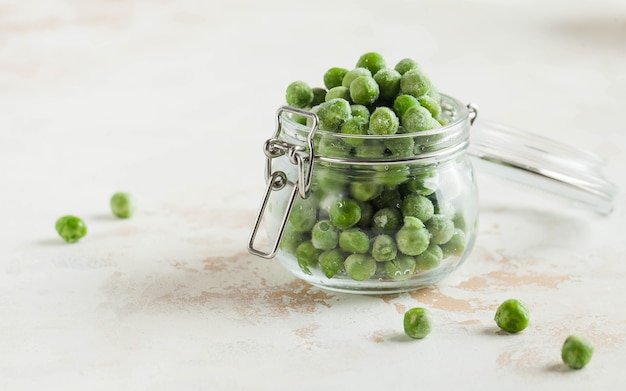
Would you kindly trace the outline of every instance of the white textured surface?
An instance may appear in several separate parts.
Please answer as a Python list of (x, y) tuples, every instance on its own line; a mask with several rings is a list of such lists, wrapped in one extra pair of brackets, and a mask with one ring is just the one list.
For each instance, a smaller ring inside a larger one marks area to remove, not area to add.
[[(0, 12), (0, 390), (173, 390), (446, 389), (621, 389), (626, 383), (626, 243), (623, 232), (626, 202), (618, 195), (615, 212), (607, 218), (580, 212), (524, 189), (480, 175), (481, 219), (478, 243), (467, 264), (435, 288), (389, 297), (365, 297), (325, 292), (295, 280), (276, 263), (249, 256), (244, 247), (263, 188), (261, 144), (273, 131), (275, 109), (282, 103), (284, 87), (297, 78), (320, 84), (323, 71), (333, 65), (351, 67), (361, 53), (375, 49), (392, 61), (408, 56), (417, 58), (442, 91), (468, 102), (480, 103), (482, 116), (559, 139), (606, 157), (606, 175), (625, 189), (626, 7), (622, 1), (384, 1), (249, 2), (56, 0), (2, 1)], [(510, 296), (524, 300), (531, 309), (531, 326), (518, 336), (498, 333), (492, 320), (497, 304)], [(560, 362), (560, 345), (569, 333), (585, 334), (597, 344), (590, 365), (581, 371), (566, 371)], [(431, 308), (435, 318), (434, 332), (422, 341), (411, 341), (402, 335), (402, 313), (417, 304)], [(90, 227), (88, 236), (75, 245), (64, 244), (53, 231), (55, 218), (70, 213), (82, 216)], [(109, 195), (120, 189), (133, 192), (140, 200), (140, 213), (131, 220), (115, 220), (108, 211)]]

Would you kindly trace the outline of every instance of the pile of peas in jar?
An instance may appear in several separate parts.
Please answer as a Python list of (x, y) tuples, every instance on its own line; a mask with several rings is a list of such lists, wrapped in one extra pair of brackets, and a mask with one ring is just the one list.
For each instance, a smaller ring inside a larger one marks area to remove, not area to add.
[[(338, 163), (317, 161), (313, 168), (310, 197), (295, 201), (279, 249), (295, 258), (301, 270), (309, 275), (319, 270), (327, 278), (347, 278), (358, 281), (377, 279), (403, 280), (438, 268), (447, 257), (460, 257), (466, 247), (465, 220), (462, 211), (440, 196), (437, 170), (403, 164), (384, 164), (359, 167), (341, 163), (341, 159), (411, 159), (432, 151), (431, 138), (418, 135), (446, 125), (448, 119), (442, 109), (442, 98), (435, 87), (413, 59), (405, 58), (390, 69), (380, 54), (371, 52), (360, 57), (354, 69), (333, 67), (323, 74), (324, 87), (313, 88), (304, 81), (293, 82), (287, 87), (286, 100), (288, 105), (315, 113), (320, 121), (314, 140), (315, 154), (340, 159)], [(307, 126), (307, 119), (293, 115), (291, 120)]]

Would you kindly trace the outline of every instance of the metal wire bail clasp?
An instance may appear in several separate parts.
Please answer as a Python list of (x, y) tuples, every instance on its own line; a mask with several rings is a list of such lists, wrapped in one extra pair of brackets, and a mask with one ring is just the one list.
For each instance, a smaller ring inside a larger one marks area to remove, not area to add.
[[(317, 115), (310, 112), (286, 106), (282, 106), (276, 113), (276, 128), (273, 136), (264, 143), (264, 152), (266, 156), (265, 174), (267, 185), (264, 196), (257, 214), (255, 223), (248, 242), (248, 251), (252, 254), (268, 259), (275, 256), (286, 227), (288, 219), (297, 195), (304, 199), (309, 196), (311, 186), (312, 164), (314, 155), (313, 138), (317, 130), (319, 121)], [(285, 172), (278, 170), (274, 171), (272, 165), (273, 159), (284, 155), (288, 156), (290, 163), (297, 166), (298, 178), (293, 184), (293, 188), (287, 202), (285, 211), (279, 226), (278, 234), (274, 242), (270, 246), (269, 252), (262, 251), (253, 246), (272, 192), (282, 190), (286, 185), (291, 183)], [(306, 117), (311, 120), (312, 125), (307, 137), (307, 143), (306, 147), (289, 143), (279, 139), (282, 128), (282, 116), (285, 112)]]

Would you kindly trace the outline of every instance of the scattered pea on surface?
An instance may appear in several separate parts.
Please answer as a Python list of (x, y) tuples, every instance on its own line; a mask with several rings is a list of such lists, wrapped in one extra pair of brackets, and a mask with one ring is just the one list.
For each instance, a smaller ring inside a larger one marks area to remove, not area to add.
[(561, 350), (561, 356), (563, 363), (572, 369), (581, 369), (587, 365), (591, 359), (594, 351), (594, 345), (590, 340), (582, 336), (576, 335), (570, 335), (565, 340)]
[(525, 304), (516, 299), (508, 299), (501, 303), (497, 309), (495, 314), (494, 319), (499, 328), (510, 333), (518, 333), (525, 329), (529, 323), (529, 311)]
[(55, 227), (56, 231), (63, 240), (68, 243), (74, 243), (84, 237), (87, 233), (87, 226), (81, 218), (71, 215), (66, 215), (56, 220)]
[(423, 339), (431, 332), (432, 326), (432, 315), (428, 309), (421, 307), (415, 307), (406, 311), (404, 317), (404, 330), (407, 336), (416, 339)]
[(110, 204), (111, 210), (114, 215), (120, 218), (129, 218), (133, 216), (136, 211), (137, 207), (137, 202), (135, 197), (131, 194), (127, 192), (117, 192), (111, 197)]

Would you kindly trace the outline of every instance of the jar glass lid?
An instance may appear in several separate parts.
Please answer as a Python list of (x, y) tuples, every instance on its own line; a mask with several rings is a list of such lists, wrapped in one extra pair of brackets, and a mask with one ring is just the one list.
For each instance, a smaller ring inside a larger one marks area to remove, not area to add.
[(618, 190), (614, 184), (605, 179), (602, 170), (605, 163), (603, 159), (592, 153), (569, 146), (542, 136), (477, 118), (471, 128), (469, 153), (477, 170), (488, 173), (547, 191), (603, 214), (609, 214), (613, 208), (613, 202)]

